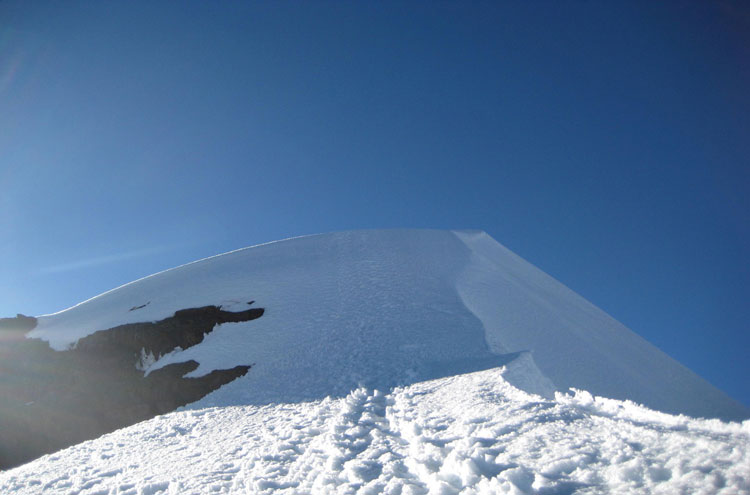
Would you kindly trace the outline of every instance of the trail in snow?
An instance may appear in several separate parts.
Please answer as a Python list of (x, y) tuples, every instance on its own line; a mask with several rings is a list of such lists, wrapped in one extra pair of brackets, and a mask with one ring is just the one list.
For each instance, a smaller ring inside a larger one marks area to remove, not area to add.
[(596, 398), (585, 392), (545, 399), (516, 389), (504, 380), (502, 368), (424, 382), (383, 392), (359, 387), (345, 397), (304, 403), (215, 408), (171, 413), (59, 452), (0, 475), (0, 493), (36, 494), (42, 492), (82, 495), (104, 494), (137, 495), (220, 493), (295, 494), (311, 493), (460, 494), (489, 493), (543, 494), (658, 493), (729, 494), (750, 493), (750, 420), (740, 424), (667, 415), (627, 402)]

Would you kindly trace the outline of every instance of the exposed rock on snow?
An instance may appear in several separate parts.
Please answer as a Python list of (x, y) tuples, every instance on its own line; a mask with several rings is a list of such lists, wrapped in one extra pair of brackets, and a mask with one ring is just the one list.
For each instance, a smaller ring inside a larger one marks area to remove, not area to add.
[(263, 315), (263, 308), (253, 308), (238, 312), (223, 311), (215, 305), (178, 311), (171, 317), (156, 322), (132, 323), (93, 333), (79, 340), (73, 349), (57, 352), (38, 339), (27, 339), (20, 335), (0, 341), (0, 361), (1, 365), (0, 398), (0, 469), (11, 467), (48, 453), (167, 412), (197, 400), (227, 383), (247, 373), (249, 365), (236, 365), (228, 369), (216, 369), (201, 377), (185, 379), (184, 375), (198, 368), (199, 363), (193, 360), (173, 363), (145, 375), (148, 370), (143, 367), (142, 356), (168, 354), (177, 348), (185, 349), (198, 344), (219, 325), (253, 320)]

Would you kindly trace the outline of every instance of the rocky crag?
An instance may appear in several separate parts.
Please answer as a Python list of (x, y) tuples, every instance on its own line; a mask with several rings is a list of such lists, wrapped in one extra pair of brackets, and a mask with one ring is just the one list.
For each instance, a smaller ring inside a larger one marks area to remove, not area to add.
[(252, 308), (237, 312), (224, 311), (218, 305), (178, 310), (173, 316), (154, 322), (132, 323), (98, 331), (81, 339), (69, 350), (55, 351), (43, 340), (25, 337), (36, 325), (36, 318), (19, 315), (15, 318), (0, 318), (0, 469), (7, 469), (24, 463), (40, 456), (171, 411), (197, 400), (248, 372), (251, 364), (213, 371), (203, 376), (194, 378), (184, 376), (200, 365), (194, 360), (170, 364), (147, 373), (147, 363), (178, 348), (186, 349), (200, 343), (219, 324), (253, 320), (263, 316), (264, 308)]

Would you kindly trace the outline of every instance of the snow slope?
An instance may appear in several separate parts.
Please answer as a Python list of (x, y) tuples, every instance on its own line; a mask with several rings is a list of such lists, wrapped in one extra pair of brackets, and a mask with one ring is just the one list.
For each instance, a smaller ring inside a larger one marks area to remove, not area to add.
[(748, 410), (547, 275), (512, 253), (482, 232), (415, 230), (341, 232), (291, 239), (240, 250), (168, 270), (117, 288), (62, 312), (41, 317), (29, 337), (47, 340), (54, 349), (67, 349), (85, 335), (126, 323), (161, 320), (181, 309), (214, 304), (229, 310), (244, 309), (252, 299), (267, 312), (257, 321), (222, 324), (199, 345), (158, 357), (149, 369), (192, 359), (201, 364), (191, 375), (199, 376), (216, 369), (252, 364), (251, 372), (194, 403), (191, 408), (320, 400), (327, 396), (344, 397), (359, 386), (384, 390), (420, 381), (493, 368), (515, 361), (506, 379), (519, 388), (551, 399), (556, 390), (583, 389), (600, 396), (632, 400), (660, 410), (694, 416), (739, 419), (750, 417)]
[(587, 391), (547, 399), (522, 392), (504, 380), (516, 365), (444, 378), (386, 391), (357, 388), (344, 397), (298, 403), (212, 408), (171, 413), (78, 445), (1, 474), (0, 493), (34, 494), (43, 493), (133, 495), (226, 493), (276, 494), (336, 493), (389, 494), (561, 494), (648, 493), (735, 494), (750, 493), (750, 422), (726, 424), (716, 420), (701, 420), (655, 412), (632, 403), (592, 397)]

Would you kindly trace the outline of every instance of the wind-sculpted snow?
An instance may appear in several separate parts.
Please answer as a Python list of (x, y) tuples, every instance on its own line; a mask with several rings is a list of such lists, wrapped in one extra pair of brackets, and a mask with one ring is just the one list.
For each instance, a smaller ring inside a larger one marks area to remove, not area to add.
[(731, 423), (664, 414), (630, 403), (594, 397), (583, 391), (548, 399), (520, 391), (504, 380), (502, 368), (419, 383), (389, 391), (358, 388), (344, 397), (299, 403), (212, 408), (171, 413), (107, 435), (0, 474), (0, 493), (34, 494), (41, 493), (136, 495), (222, 493), (287, 494), (367, 493), (372, 494), (548, 494), (649, 493), (733, 494), (750, 493), (750, 421)]
[(95, 331), (130, 323), (161, 320), (183, 308), (213, 305), (233, 312), (255, 298), (267, 310), (263, 318), (252, 324), (234, 323), (220, 326), (198, 345), (143, 362), (147, 373), (178, 362), (195, 361), (201, 365), (187, 377), (199, 377), (214, 370), (253, 363), (252, 372), (204, 397), (193, 408), (321, 399), (327, 396), (343, 397), (360, 385), (379, 389), (500, 366), (514, 356), (523, 356), (524, 368), (506, 379), (527, 391), (551, 397), (555, 391), (574, 387), (607, 397), (633, 400), (664, 411), (727, 419), (750, 418), (750, 411), (695, 375), (567, 288), (504, 248), (485, 233), (424, 230), (388, 230), (346, 232), (297, 238), (239, 250), (162, 272), (115, 289), (60, 313), (40, 317), (28, 337), (44, 339), (56, 350), (67, 349)]
[(560, 391), (573, 387), (611, 398), (632, 400), (666, 412), (687, 414), (693, 416), (740, 420), (750, 418), (748, 409), (730, 398), (587, 301), (557, 281), (508, 250), (483, 232), (456, 232), (471, 250), (471, 261), (458, 278), (457, 288), (463, 302), (483, 323), (488, 344), (493, 352), (500, 353), (528, 349), (532, 351), (535, 362), (542, 374), (550, 379)]

